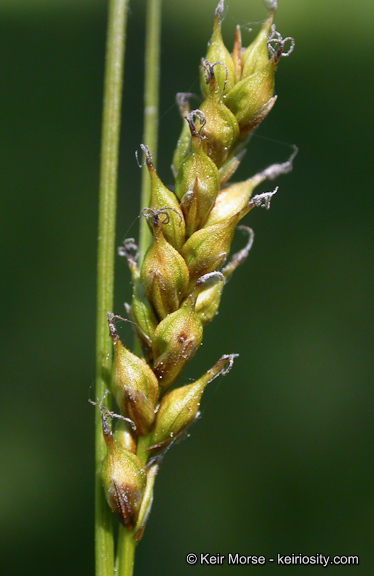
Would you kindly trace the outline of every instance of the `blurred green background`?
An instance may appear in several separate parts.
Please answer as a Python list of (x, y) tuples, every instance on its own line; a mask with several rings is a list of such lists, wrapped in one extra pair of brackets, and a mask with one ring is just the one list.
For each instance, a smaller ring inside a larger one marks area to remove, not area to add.
[[(230, 375), (211, 384), (203, 398), (201, 419), (192, 429), (190, 438), (169, 452), (158, 476), (152, 516), (137, 553), (136, 575), (201, 574), (203, 568), (186, 566), (185, 555), (190, 552), (258, 554), (359, 554), (359, 567), (329, 568), (328, 573), (372, 575), (374, 563), (373, 544), (374, 495), (373, 490), (373, 265), (372, 124), (374, 3), (370, 0), (352, 2), (316, 0), (280, 0), (276, 23), (283, 35), (295, 36), (296, 48), (290, 59), (281, 59), (277, 74), (277, 105), (253, 138), (238, 177), (246, 177), (272, 163), (286, 160), (293, 142), (301, 148), (292, 174), (278, 178), (280, 188), (270, 211), (254, 210), (245, 220), (256, 232), (255, 244), (246, 264), (237, 271), (225, 291), (219, 315), (205, 331), (203, 348), (181, 380), (200, 376), (222, 353), (241, 353)], [(1, 437), (0, 555), (3, 575), (93, 575), (93, 409), (86, 400), (93, 398), (97, 213), (102, 90), (107, 4), (102, 0), (1, 0), (0, 13), (2, 146), (0, 156), (2, 188), (1, 227), (2, 256)], [(165, 0), (163, 20), (159, 173), (167, 185), (172, 182), (169, 165), (181, 124), (173, 99), (177, 91), (198, 91), (197, 68), (210, 36), (215, 0)], [(140, 174), (133, 155), (141, 142), (145, 1), (130, 1), (119, 181), (118, 240), (137, 235)], [(230, 47), (235, 24), (241, 25), (245, 45), (267, 13), (260, 0), (229, 0), (223, 27), (225, 40)], [(122, 313), (122, 302), (130, 298), (129, 275), (117, 257), (115, 312)], [(204, 573), (236, 574), (245, 573), (279, 574), (279, 568), (268, 563), (261, 567), (204, 567)], [(321, 567), (289, 568), (298, 575), (326, 573)], [(121, 335), (129, 346), (133, 336), (126, 326)]]

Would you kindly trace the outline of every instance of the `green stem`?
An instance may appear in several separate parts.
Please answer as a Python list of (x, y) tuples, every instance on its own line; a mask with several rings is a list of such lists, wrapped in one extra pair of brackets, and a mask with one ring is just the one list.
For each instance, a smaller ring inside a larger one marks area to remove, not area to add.
[[(144, 123), (143, 142), (148, 145), (153, 157), (154, 166), (156, 165), (157, 149), (159, 90), (160, 46), (162, 0), (148, 0), (147, 4), (146, 25), (145, 70), (144, 109)], [(116, 570), (117, 576), (132, 576), (133, 571), (136, 542), (133, 537), (134, 533), (121, 526), (119, 531)], [(140, 224), (139, 249), (139, 262), (140, 266), (150, 241), (151, 236), (144, 217)], [(150, 182), (147, 170), (143, 170), (141, 188), (141, 209), (149, 205), (150, 193)], [(135, 352), (140, 353), (139, 344), (135, 343)]]
[(116, 573), (119, 576), (133, 576), (134, 559), (136, 543), (135, 539), (133, 538), (134, 534), (134, 530), (130, 531), (126, 529), (122, 524), (119, 529), (118, 542), (117, 562), (116, 569)]
[[(155, 166), (157, 158), (158, 130), (159, 86), (160, 52), (161, 18), (162, 4), (162, 0), (148, 0), (147, 4), (146, 27), (145, 71), (144, 106), (144, 122), (143, 143), (148, 146), (153, 157), (153, 162)], [(147, 224), (145, 218), (142, 218), (140, 225), (139, 248), (139, 263), (141, 264), (145, 253), (151, 239), (151, 235)], [(142, 174), (141, 195), (141, 209), (149, 205), (150, 193), (150, 182), (148, 171), (144, 169)]]
[[(108, 332), (106, 313), (112, 310), (113, 302), (116, 201), (121, 103), (127, 8), (127, 0), (110, 0), (109, 4), (104, 91), (99, 196), (98, 265), (97, 274), (97, 321), (96, 344), (96, 398), (101, 400), (108, 386), (108, 377), (111, 371), (111, 343)], [(96, 576), (114, 576), (114, 548), (112, 518), (112, 513), (106, 502), (101, 483), (101, 465), (106, 452), (101, 425), (100, 411), (96, 409), (95, 424), (95, 556)]]

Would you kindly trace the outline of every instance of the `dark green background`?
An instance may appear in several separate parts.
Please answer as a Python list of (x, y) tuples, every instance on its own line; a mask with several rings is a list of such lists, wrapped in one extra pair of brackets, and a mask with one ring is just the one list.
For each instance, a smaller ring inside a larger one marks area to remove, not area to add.
[[(360, 567), (288, 567), (289, 574), (373, 574), (373, 301), (373, 205), (372, 142), (374, 4), (370, 1), (280, 0), (277, 21), (278, 30), (297, 39), (293, 56), (280, 62), (275, 89), (280, 98), (252, 141), (239, 176), (246, 177), (269, 164), (287, 159), (293, 142), (301, 148), (292, 174), (278, 179), (280, 188), (270, 211), (254, 210), (245, 220), (256, 231), (255, 245), (245, 266), (238, 270), (226, 289), (218, 318), (204, 332), (204, 346), (183, 378), (200, 376), (222, 353), (241, 353), (230, 375), (209, 385), (202, 403), (203, 418), (191, 429), (191, 437), (168, 453), (157, 480), (153, 512), (137, 554), (136, 575), (279, 574), (287, 570), (268, 564), (262, 567), (187, 567), (184, 556), (190, 552), (258, 554), (359, 554)], [(102, 1), (2, 1), (0, 7), (1, 109), (1, 154), (2, 330), (0, 554), (4, 575), (93, 575), (93, 409), (86, 400), (94, 395), (95, 269), (102, 85), (107, 5)], [(197, 68), (209, 38), (215, 1), (164, 0), (159, 171), (166, 184), (171, 182), (169, 165), (181, 124), (174, 101), (176, 91), (198, 91)], [(130, 2), (119, 182), (118, 241), (137, 234), (140, 173), (133, 154), (142, 140), (142, 87), (144, 40), (144, 3)], [(230, 45), (235, 23), (242, 24), (245, 44), (251, 37), (245, 29), (266, 16), (260, 0), (230, 0), (224, 24), (224, 37)], [(130, 296), (129, 279), (123, 262), (117, 260), (115, 312), (122, 313), (122, 302)], [(130, 346), (132, 334), (125, 326), (121, 336)]]

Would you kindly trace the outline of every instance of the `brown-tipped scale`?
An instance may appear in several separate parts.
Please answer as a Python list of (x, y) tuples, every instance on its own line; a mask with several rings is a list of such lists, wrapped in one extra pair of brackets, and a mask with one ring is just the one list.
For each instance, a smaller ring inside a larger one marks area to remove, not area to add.
[(125, 449), (120, 443), (115, 441), (108, 427), (101, 405), (99, 405), (101, 412), (103, 432), (107, 453), (103, 461), (101, 473), (102, 479), (102, 483), (106, 499), (110, 507), (125, 527), (130, 530), (134, 528), (137, 521), (146, 483), (146, 473), (138, 457), (133, 453)]
[(146, 480), (146, 473), (138, 457), (134, 454), (122, 448), (113, 440), (113, 443), (107, 445), (107, 454), (103, 462), (102, 473), (102, 481), (106, 499), (110, 507), (125, 527), (130, 530), (135, 527), (138, 517)]

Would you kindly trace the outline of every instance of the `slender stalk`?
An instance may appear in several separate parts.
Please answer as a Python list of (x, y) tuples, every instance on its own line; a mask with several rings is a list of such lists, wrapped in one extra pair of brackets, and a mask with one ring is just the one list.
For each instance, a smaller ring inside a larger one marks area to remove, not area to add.
[[(146, 27), (145, 66), (144, 109), (144, 123), (143, 142), (148, 145), (153, 156), (154, 165), (156, 165), (158, 137), (159, 80), (161, 22), (162, 0), (147, 0)], [(119, 531), (116, 570), (118, 576), (132, 576), (136, 543), (133, 537), (133, 532), (121, 526)], [(141, 263), (151, 238), (145, 219), (142, 219), (140, 225), (139, 250), (139, 263)], [(143, 169), (141, 188), (141, 209), (149, 205), (150, 185), (148, 171)], [(135, 351), (140, 352), (138, 346), (135, 342)]]
[[(98, 266), (97, 273), (97, 320), (96, 353), (96, 398), (102, 398), (108, 386), (108, 376), (111, 370), (111, 343), (108, 332), (106, 313), (112, 310), (113, 300), (116, 199), (121, 102), (127, 7), (127, 0), (109, 0), (109, 4), (104, 91), (99, 196)], [(114, 548), (112, 518), (112, 513), (106, 502), (101, 483), (101, 464), (106, 452), (101, 425), (100, 411), (96, 409), (95, 426), (95, 554), (96, 576), (114, 576)]]
[[(147, 0), (146, 29), (145, 66), (144, 109), (144, 122), (143, 143), (148, 146), (153, 156), (153, 162), (156, 167), (158, 138), (159, 83), (160, 57), (161, 16), (162, 6), (162, 0)], [(151, 234), (144, 218), (142, 218), (140, 225), (139, 250), (139, 262), (141, 263), (151, 238)], [(149, 176), (147, 170), (143, 170), (141, 188), (141, 209), (149, 205), (150, 191), (150, 185)]]
[(116, 569), (116, 573), (119, 576), (132, 576), (133, 572), (136, 542), (133, 537), (134, 533), (133, 531), (128, 531), (122, 524), (119, 529), (118, 542), (118, 547)]

